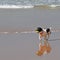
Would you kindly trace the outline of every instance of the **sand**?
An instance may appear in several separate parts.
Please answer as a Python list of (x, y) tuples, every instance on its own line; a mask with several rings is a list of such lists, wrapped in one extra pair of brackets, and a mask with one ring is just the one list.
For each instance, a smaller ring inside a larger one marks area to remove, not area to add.
[[(60, 59), (59, 55), (60, 57), (60, 50), (59, 45), (60, 47), (60, 41), (58, 41), (50, 42), (52, 49), (51, 53), (47, 54), (49, 55), (44, 55), (40, 57), (39, 57), (35, 54), (38, 49), (39, 40), (38, 38), (38, 34), (36, 33), (30, 33), (32, 34), (28, 33), (28, 34), (19, 33), (17, 34), (0, 34), (0, 60), (58, 60)], [(32, 8), (30, 9), (0, 9), (0, 31), (8, 31), (16, 29), (19, 30), (29, 30), (29, 29), (33, 30), (37, 27), (40, 26), (44, 28), (45, 26), (45, 28), (48, 27), (57, 28), (55, 29), (60, 28), (60, 9), (54, 9), (40, 8)], [(60, 32), (53, 32), (51, 35), (50, 39), (55, 39), (53, 38), (57, 39), (55, 38), (60, 38)]]

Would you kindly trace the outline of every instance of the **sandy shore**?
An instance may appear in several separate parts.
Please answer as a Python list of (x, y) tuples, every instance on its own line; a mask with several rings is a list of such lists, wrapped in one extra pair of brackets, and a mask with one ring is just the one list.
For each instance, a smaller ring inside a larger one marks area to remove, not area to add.
[[(36, 8), (32, 8), (30, 9), (0, 9), (0, 31), (10, 31), (15, 29), (20, 30), (18, 29), (22, 30), (26, 29), (24, 30), (31, 30), (29, 29), (34, 30), (37, 26), (46, 27), (60, 28), (60, 9), (50, 9)], [(45, 55), (41, 57), (36, 56), (35, 53), (38, 49), (38, 45), (39, 41), (38, 38), (38, 34), (34, 33), (30, 34), (22, 34), (18, 33), (20, 34), (6, 34), (8, 35), (1, 34), (0, 37), (0, 60), (55, 60), (60, 59), (60, 55), (59, 51), (60, 53), (60, 47), (59, 49), (60, 44), (59, 41), (51, 42), (50, 43), (52, 48), (52, 52), (50, 54), (46, 55)], [(50, 37), (51, 39), (55, 38), (59, 38), (60, 34), (60, 32), (58, 33), (52, 33), (51, 37)]]

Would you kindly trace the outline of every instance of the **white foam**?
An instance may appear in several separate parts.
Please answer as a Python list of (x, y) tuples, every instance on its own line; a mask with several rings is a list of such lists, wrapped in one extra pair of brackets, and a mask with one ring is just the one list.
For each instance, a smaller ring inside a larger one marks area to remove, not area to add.
[(60, 6), (60, 5), (55, 5), (51, 4), (53, 5), (49, 5), (49, 7), (55, 8), (56, 7)]
[(33, 8), (35, 6), (29, 6), (17, 5), (0, 5), (0, 8)]
[(4, 34), (8, 34), (10, 32), (0, 32), (0, 33)]
[(20, 32), (15, 32), (17, 34)]
[(34, 31), (26, 31), (24, 32), (19, 32), (22, 33), (37, 33)]

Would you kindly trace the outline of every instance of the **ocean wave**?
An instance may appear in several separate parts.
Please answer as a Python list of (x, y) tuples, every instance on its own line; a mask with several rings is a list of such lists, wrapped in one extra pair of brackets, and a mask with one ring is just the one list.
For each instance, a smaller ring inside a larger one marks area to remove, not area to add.
[(55, 5), (51, 4), (53, 5), (47, 5), (50, 7), (60, 7), (60, 5)]
[(60, 7), (60, 5), (58, 5), (50, 4), (52, 5), (46, 4), (47, 5), (43, 4), (41, 5), (36, 5), (33, 7), (37, 8), (35, 7), (41, 8), (39, 7), (48, 8), (53, 8)]
[(46, 4), (48, 5), (42, 4), (38, 5), (0, 5), (0, 8), (6, 8), (4, 9), (9, 8), (15, 9), (13, 8), (17, 9), (22, 8), (26, 9), (27, 8), (34, 8), (38, 7), (41, 8), (39, 7), (48, 8), (53, 8), (60, 7), (60, 5), (56, 5), (52, 4), (50, 5)]
[(24, 6), (26, 5), (0, 5), (0, 8), (33, 8), (35, 6), (30, 5), (26, 6), (28, 5)]

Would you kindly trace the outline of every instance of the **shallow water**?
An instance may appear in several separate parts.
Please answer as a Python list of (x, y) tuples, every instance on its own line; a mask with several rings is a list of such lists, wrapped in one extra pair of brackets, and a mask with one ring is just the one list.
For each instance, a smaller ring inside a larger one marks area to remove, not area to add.
[[(38, 45), (39, 41), (38, 38), (38, 34), (34, 33), (29, 34), (29, 33), (27, 34), (20, 33), (16, 34), (6, 34), (8, 35), (2, 34), (0, 36), (0, 59), (3, 60), (55, 60), (60, 59), (60, 55), (59, 51), (60, 53), (60, 47), (59, 49), (60, 43), (60, 41), (52, 41), (54, 42), (50, 41), (50, 42), (52, 49), (51, 53), (47, 55), (44, 55), (40, 57), (38, 57), (35, 53), (38, 49)], [(15, 29), (19, 29), (17, 30), (21, 29), (25, 30), (24, 29), (28, 30), (29, 29), (33, 30), (37, 27), (40, 26), (44, 28), (45, 26), (45, 28), (48, 27), (56, 28), (56, 29), (60, 28), (60, 9), (49, 9), (37, 8), (34, 8), (30, 9), (0, 9), (0, 32), (1, 30), (5, 31), (6, 29), (6, 31), (10, 30), (8, 31)], [(60, 38), (60, 32), (53, 32), (51, 35), (50, 39), (55, 39)]]

